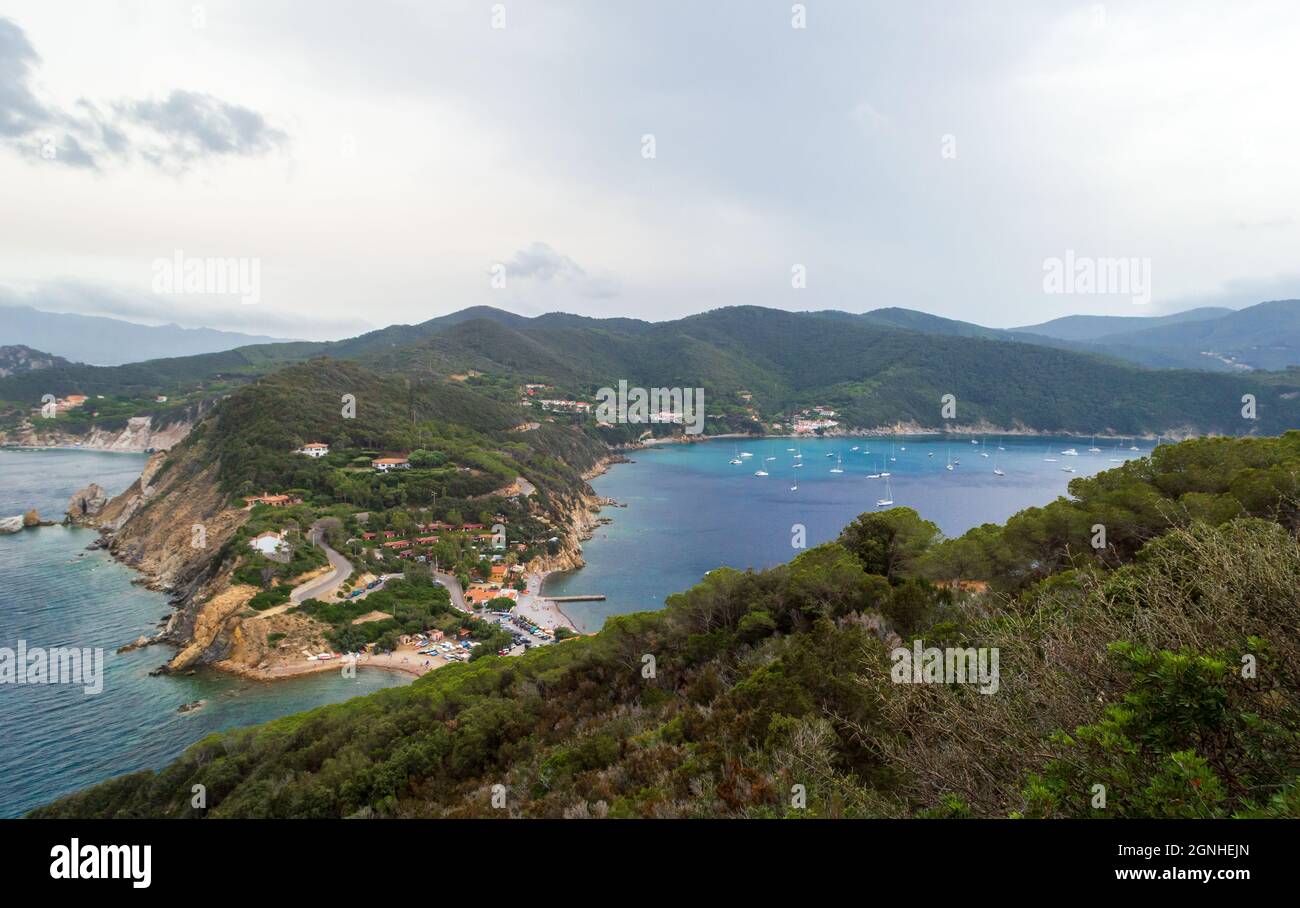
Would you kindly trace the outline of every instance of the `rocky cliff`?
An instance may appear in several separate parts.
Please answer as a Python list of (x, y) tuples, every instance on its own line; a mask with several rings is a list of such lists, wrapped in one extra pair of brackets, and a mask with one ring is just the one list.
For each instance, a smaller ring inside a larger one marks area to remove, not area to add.
[(0, 432), (0, 444), (30, 447), (80, 447), (84, 449), (128, 452), (165, 451), (176, 445), (188, 435), (195, 423), (185, 420), (155, 426), (152, 416), (129, 417), (125, 426), (119, 429), (105, 429), (97, 426), (82, 434), (71, 433), (60, 427), (52, 420), (26, 419), (14, 429)]
[[(97, 513), (83, 517), (81, 522), (100, 529), (113, 556), (146, 575), (148, 587), (170, 593), (176, 610), (158, 639), (182, 647), (167, 668), (174, 670), (202, 661), (215, 661), (224, 656), (221, 639), (231, 619), (248, 599), (221, 595), (228, 589), (228, 578), (221, 574), (219, 551), (248, 517), (248, 512), (229, 506), (217, 483), (217, 464), (206, 461), (201, 443), (172, 453), (157, 453), (149, 459), (140, 478), (125, 491), (96, 509)], [(83, 497), (79, 492), (72, 504)]]

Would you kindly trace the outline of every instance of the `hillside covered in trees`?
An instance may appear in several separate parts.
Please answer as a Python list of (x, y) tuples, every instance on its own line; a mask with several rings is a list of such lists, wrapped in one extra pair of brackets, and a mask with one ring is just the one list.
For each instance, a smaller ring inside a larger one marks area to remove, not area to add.
[[(665, 610), (612, 618), (601, 633), (507, 659), (489, 657), (439, 670), (407, 686), (203, 740), (162, 771), (122, 776), (33, 812), (39, 817), (464, 817), (477, 816), (718, 817), (1300, 817), (1300, 555), (1295, 484), (1300, 464), (1300, 431), (1277, 438), (1189, 441), (1071, 486), (1073, 497), (947, 541), (908, 508), (862, 515), (836, 541), (806, 551), (787, 564), (764, 572), (714, 571), (698, 586), (669, 598)], [(896, 652), (917, 646), (998, 653), (997, 684), (905, 683)], [(192, 785), (206, 786), (208, 809), (191, 808)], [(1105, 546), (1094, 548), (1095, 523), (1107, 528)]]
[[(1087, 352), (1023, 342), (1027, 335), (933, 327), (932, 320), (897, 317), (897, 309), (853, 317), (844, 313), (794, 313), (757, 307), (731, 307), (663, 323), (552, 314), (529, 319), (481, 306), (412, 326), (397, 325), (338, 342), (253, 345), (221, 353), (157, 360), (109, 368), (69, 364), (0, 379), (0, 424), (25, 417), (45, 394), (102, 395), (120, 407), (133, 400), (142, 414), (156, 408), (155, 396), (194, 402), (218, 397), (283, 367), (321, 357), (360, 364), (378, 373), (416, 382), (479, 373), (505, 386), (544, 381), (574, 395), (588, 396), (621, 380), (644, 387), (703, 387), (710, 415), (743, 410), (751, 400), (764, 420), (817, 404), (833, 407), (846, 426), (864, 428), (911, 424), (928, 427), (940, 426), (940, 397), (952, 393), (958, 402), (952, 425), (1092, 434), (1273, 434), (1300, 423), (1300, 374), (1294, 371), (1229, 374), (1189, 370), (1151, 370)], [(714, 422), (706, 431), (759, 431), (760, 423)], [(1255, 396), (1258, 419), (1242, 419), (1242, 397)]]

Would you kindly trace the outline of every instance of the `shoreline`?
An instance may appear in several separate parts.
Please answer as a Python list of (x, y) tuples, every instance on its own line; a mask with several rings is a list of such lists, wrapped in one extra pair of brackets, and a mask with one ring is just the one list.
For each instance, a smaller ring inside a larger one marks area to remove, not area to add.
[[(345, 657), (309, 663), (305, 658), (300, 662), (285, 662), (263, 668), (241, 665), (224, 660), (206, 665), (209, 669), (263, 683), (268, 683), (334, 671), (339, 672), (349, 663)], [(356, 670), (369, 669), (407, 674), (418, 677), (452, 663), (439, 656), (419, 656), (414, 649), (408, 651), (399, 649), (392, 654), (376, 655), (364, 655), (358, 658), (355, 664)], [(438, 662), (426, 667), (421, 663), (426, 660)]]
[(82, 445), (34, 445), (12, 444), (0, 444), (0, 452), (7, 451), (66, 451), (123, 454), (128, 454), (147, 457), (159, 451), (167, 449), (157, 448), (151, 451), (144, 449), (135, 449)]
[(887, 437), (1002, 436), (1009, 437), (1051, 437), (1078, 440), (1093, 438), (1101, 440), (1114, 440), (1129, 439), (1151, 441), (1158, 439), (1168, 439), (1172, 442), (1204, 437), (1201, 433), (1141, 433), (1137, 434), (1081, 433), (1063, 430), (1010, 429), (963, 426), (946, 429), (916, 426), (865, 428), (836, 428), (820, 433), (728, 433), (713, 435), (680, 435), (650, 439), (610, 448), (618, 454), (676, 444), (694, 444), (725, 440), (748, 439), (752, 440), (775, 439), (790, 439), (813, 440), (828, 438)]

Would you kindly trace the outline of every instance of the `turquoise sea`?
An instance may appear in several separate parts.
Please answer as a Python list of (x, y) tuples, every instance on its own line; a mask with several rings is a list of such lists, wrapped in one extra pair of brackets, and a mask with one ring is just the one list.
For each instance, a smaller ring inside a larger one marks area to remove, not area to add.
[[(157, 645), (117, 656), (116, 648), (156, 629), (159, 620), (171, 613), (164, 596), (130, 582), (140, 576), (100, 551), (85, 552), (97, 533), (55, 525), (0, 537), (0, 647), (15, 648), (21, 638), (30, 646), (103, 647), (106, 679), (102, 693), (87, 696), (79, 685), (0, 685), (0, 817), (13, 817), (62, 795), (125, 772), (161, 767), (195, 741), (215, 731), (260, 722), (411, 681), (407, 674), (364, 669), (352, 680), (333, 673), (263, 684), (205, 670), (188, 677), (150, 677), (148, 673), (169, 658), (171, 649)], [(114, 493), (124, 490), (141, 472), (144, 456), (72, 450), (46, 451), (0, 449), (0, 516), (18, 515), (34, 505), (45, 518), (58, 520), (71, 494), (92, 480)], [(200, 699), (208, 702), (198, 711), (178, 714), (177, 707)]]
[[(792, 526), (803, 525), (809, 547), (835, 538), (843, 526), (887, 496), (885, 480), (866, 477), (886, 469), (895, 506), (910, 506), (951, 536), (987, 522), (1001, 522), (1016, 512), (1067, 495), (1069, 480), (1095, 473), (1151, 452), (1151, 441), (1118, 444), (1115, 439), (1096, 439), (1097, 454), (1090, 438), (987, 438), (977, 445), (968, 437), (723, 440), (649, 448), (630, 453), (633, 464), (617, 464), (591, 483), (597, 492), (627, 506), (602, 510), (613, 522), (596, 528), (594, 538), (583, 544), (586, 567), (576, 572), (548, 577), (543, 591), (551, 595), (605, 594), (606, 601), (566, 603), (563, 611), (585, 631), (598, 630), (607, 616), (660, 608), (669, 594), (687, 589), (716, 567), (765, 568), (794, 557)], [(951, 472), (946, 469), (949, 459), (960, 461)], [(751, 455), (732, 465), (742, 451)], [(1060, 453), (1073, 448), (1077, 457)], [(767, 478), (753, 475), (766, 468)], [(1007, 475), (994, 475), (995, 465)]]

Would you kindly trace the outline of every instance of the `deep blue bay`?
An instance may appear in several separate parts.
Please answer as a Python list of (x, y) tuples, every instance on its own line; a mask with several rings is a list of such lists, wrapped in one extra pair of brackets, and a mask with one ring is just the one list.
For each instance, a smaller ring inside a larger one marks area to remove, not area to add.
[[(866, 477), (887, 468), (895, 506), (912, 507), (951, 537), (984, 523), (1001, 522), (1025, 507), (1042, 505), (1068, 493), (1069, 480), (1118, 466), (1119, 462), (1151, 453), (1151, 441), (1138, 442), (1138, 453), (1112, 439), (1097, 439), (1098, 454), (1089, 438), (988, 437), (973, 445), (969, 436), (948, 438), (928, 436), (727, 440), (665, 445), (630, 452), (634, 464), (617, 464), (591, 482), (597, 493), (627, 505), (601, 511), (612, 523), (598, 527), (582, 549), (587, 566), (576, 572), (548, 577), (544, 589), (550, 595), (605, 594), (606, 601), (564, 603), (564, 612), (585, 631), (598, 630), (607, 616), (661, 608), (666, 597), (697, 584), (706, 573), (719, 567), (764, 568), (783, 563), (799, 553), (792, 547), (793, 525), (804, 525), (808, 547), (834, 539), (847, 524), (886, 495), (885, 480)], [(732, 465), (740, 451), (752, 455)], [(949, 457), (961, 462), (947, 471)], [(766, 467), (767, 478), (753, 475)], [(994, 464), (1007, 475), (994, 475)], [(1077, 457), (1060, 453), (1073, 448)], [(830, 472), (838, 463), (843, 473)]]

